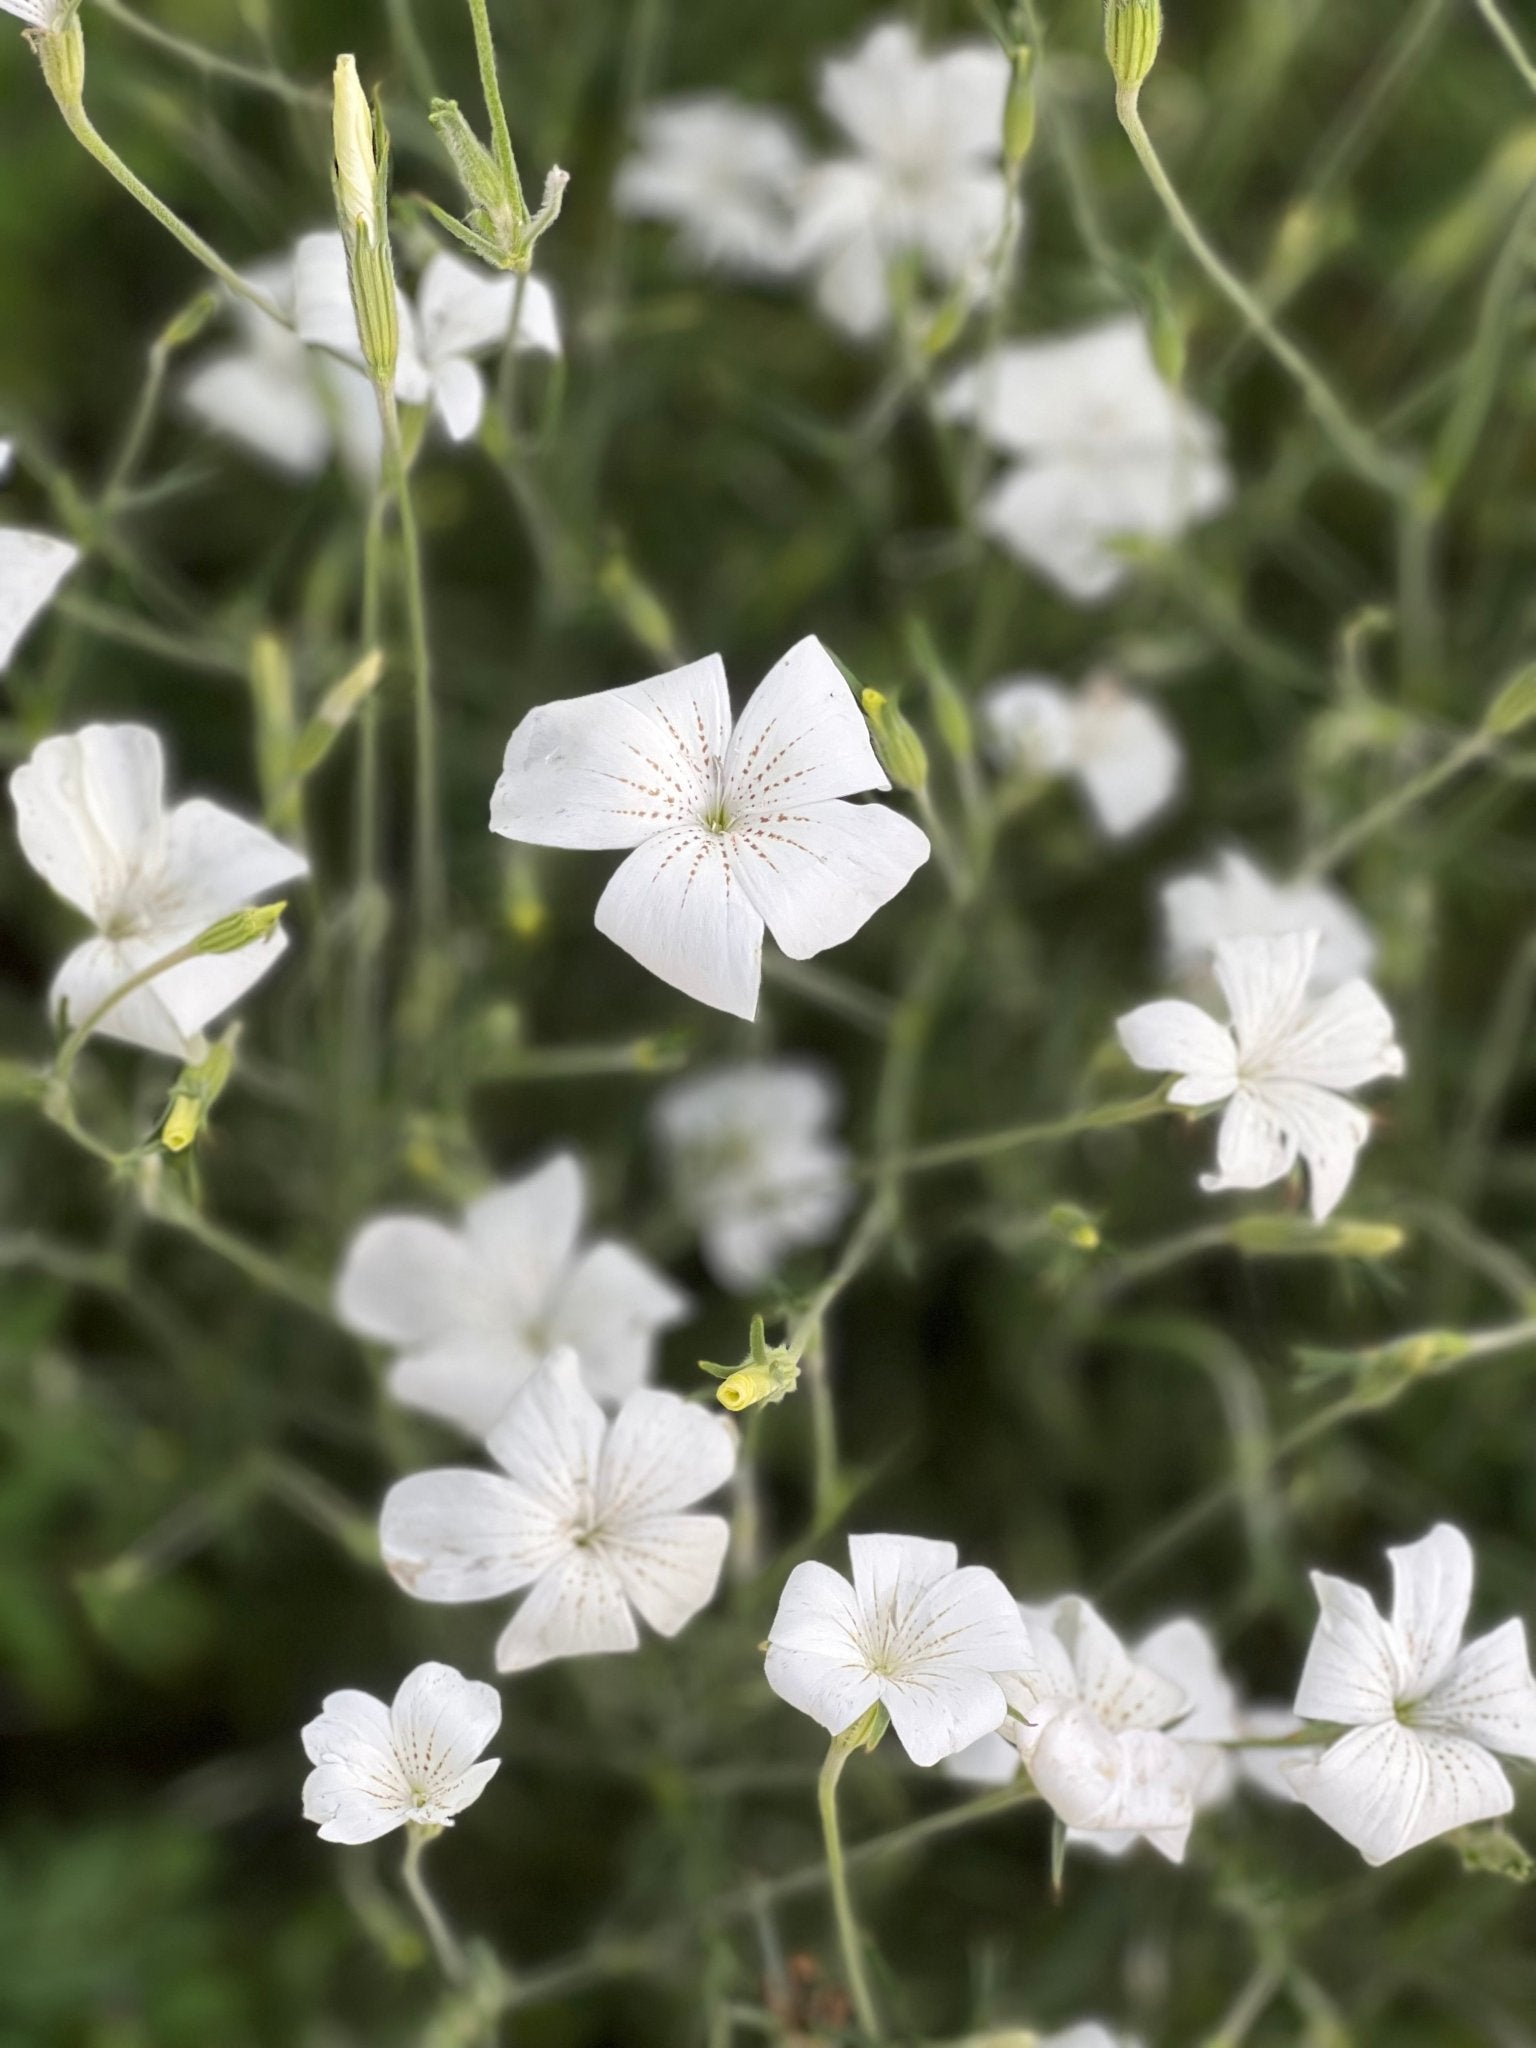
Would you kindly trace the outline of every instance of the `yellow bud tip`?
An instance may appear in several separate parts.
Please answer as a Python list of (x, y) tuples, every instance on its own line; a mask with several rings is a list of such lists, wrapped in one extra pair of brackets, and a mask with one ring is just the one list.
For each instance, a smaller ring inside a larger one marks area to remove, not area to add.
[(360, 81), (353, 55), (344, 54), (337, 57), (333, 82), (333, 143), (339, 206), (345, 218), (373, 240), (375, 221), (377, 168), (372, 112)]
[(773, 1389), (772, 1375), (761, 1367), (744, 1367), (734, 1373), (719, 1385), (716, 1396), (720, 1404), (730, 1412), (738, 1413), (757, 1405), (768, 1398)]
[(884, 694), (873, 688), (866, 688), (862, 691), (861, 702), (866, 716), (873, 720), (879, 717), (885, 709), (888, 701)]
[(179, 1153), (187, 1149), (197, 1136), (202, 1118), (201, 1104), (191, 1096), (178, 1096), (172, 1106), (161, 1133), (161, 1144), (168, 1152)]

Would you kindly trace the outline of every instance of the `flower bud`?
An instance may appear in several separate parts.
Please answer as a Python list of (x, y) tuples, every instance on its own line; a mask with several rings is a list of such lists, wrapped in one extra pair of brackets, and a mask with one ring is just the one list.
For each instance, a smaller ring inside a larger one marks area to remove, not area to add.
[(377, 387), (392, 389), (399, 352), (399, 312), (388, 226), (389, 149), (387, 132), (368, 104), (351, 55), (341, 55), (336, 62), (333, 103), (333, 181), (338, 217), (346, 252), (350, 288), (364, 361)]
[(35, 11), (22, 14), (28, 25), (25, 33), (39, 59), (45, 82), (59, 107), (67, 114), (82, 112), (85, 69), (85, 43), (78, 16), (79, 0), (37, 0)]
[(336, 197), (343, 228), (365, 236), (370, 243), (375, 241), (378, 228), (376, 202), (378, 167), (375, 153), (373, 113), (359, 80), (354, 57), (345, 53), (336, 59), (333, 86), (333, 141)]
[(1104, 13), (1105, 50), (1119, 91), (1134, 97), (1153, 67), (1162, 34), (1161, 0), (1105, 0)]
[(894, 787), (914, 793), (925, 788), (928, 778), (928, 761), (922, 741), (908, 719), (879, 691), (867, 687), (861, 694), (861, 703), (872, 734), (876, 753)]
[(245, 907), (211, 924), (194, 942), (191, 950), (199, 955), (233, 953), (266, 939), (274, 929), (287, 906), (285, 901)]
[(1253, 1256), (1328, 1255), (1373, 1260), (1388, 1257), (1400, 1250), (1407, 1238), (1399, 1226), (1337, 1217), (1320, 1224), (1298, 1217), (1279, 1215), (1253, 1215), (1236, 1220), (1229, 1228), (1228, 1237), (1234, 1247)]
[(212, 1046), (202, 1061), (184, 1068), (173, 1088), (160, 1133), (160, 1143), (168, 1152), (179, 1153), (189, 1148), (202, 1130), (233, 1069), (238, 1025), (225, 1038)]
[(1028, 45), (1021, 45), (1012, 52), (1012, 73), (1004, 110), (1004, 158), (1006, 166), (1012, 171), (1023, 164), (1032, 148), (1036, 129), (1035, 52)]
[(1047, 1217), (1047, 1225), (1052, 1235), (1076, 1250), (1093, 1251), (1099, 1248), (1102, 1241), (1099, 1229), (1093, 1218), (1085, 1210), (1074, 1204), (1062, 1202), (1052, 1206)]
[(737, 1368), (728, 1368), (700, 1359), (699, 1368), (722, 1382), (715, 1395), (720, 1404), (734, 1414), (759, 1405), (776, 1405), (794, 1391), (800, 1376), (799, 1360), (785, 1347), (767, 1345), (763, 1317), (755, 1316), (751, 1323), (748, 1358)]

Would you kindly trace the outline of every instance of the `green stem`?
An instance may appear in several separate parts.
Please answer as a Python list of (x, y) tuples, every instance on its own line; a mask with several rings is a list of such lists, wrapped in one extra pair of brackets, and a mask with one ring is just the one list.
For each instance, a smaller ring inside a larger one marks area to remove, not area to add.
[(427, 627), (423, 561), (409, 473), (393, 389), (381, 388), (379, 396), (386, 441), (386, 460), (396, 500), (405, 565), (405, 593), (415, 701), (416, 804), (414, 847), (416, 906), (423, 952), (442, 935), (445, 908), (440, 853), (438, 744)]
[(1303, 864), (1301, 874), (1310, 878), (1327, 873), (1373, 836), (1465, 770), (1491, 753), (1496, 745), (1496, 736), (1481, 729), (1464, 736), (1442, 759), (1378, 801), (1315, 852)]
[(1536, 66), (1526, 53), (1516, 31), (1503, 12), (1497, 0), (1474, 0), (1478, 10), (1526, 84), (1532, 91), (1536, 93)]
[(867, 1740), (867, 1716), (832, 1738), (818, 1781), (818, 1799), (824, 1839), (827, 1874), (847, 1979), (860, 2032), (871, 2042), (884, 2042), (885, 2036), (865, 1970), (862, 1942), (849, 1890), (837, 1808), (837, 1788), (850, 1754)]
[(509, 190), (514, 196), (516, 209), (521, 220), (527, 220), (527, 208), (513, 149), (501, 93), (497, 65), (486, 0), (469, 0), (480, 79), (491, 130), (493, 154)]
[(63, 1043), (54, 1063), (54, 1074), (58, 1081), (67, 1085), (73, 1068), (87, 1040), (105, 1017), (125, 999), (164, 973), (197, 957), (201, 949), (201, 936), (176, 948), (127, 978), (90, 1011), (82, 1022), (73, 1028)]
[(453, 1986), (463, 1985), (467, 1976), (466, 1959), (458, 1942), (430, 1891), (421, 1870), (421, 1861), (427, 1842), (433, 1838), (435, 1832), (408, 1822), (406, 1845), (402, 1866), (402, 1880), (422, 1922), (442, 1974)]
[(886, 1168), (904, 1174), (924, 1172), (1033, 1145), (1058, 1141), (1084, 1132), (1132, 1123), (1167, 1112), (1170, 1108), (1162, 1087), (1147, 1096), (1105, 1104), (1072, 1116), (949, 1140), (903, 1153), (885, 1163)]

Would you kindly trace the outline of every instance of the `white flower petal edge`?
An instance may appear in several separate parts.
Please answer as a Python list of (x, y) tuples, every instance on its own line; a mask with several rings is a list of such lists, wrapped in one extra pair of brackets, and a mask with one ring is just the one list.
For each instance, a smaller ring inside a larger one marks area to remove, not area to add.
[(1299, 1156), (1308, 1166), (1312, 1214), (1322, 1222), (1341, 1201), (1370, 1128), (1369, 1118), (1343, 1094), (1375, 1079), (1402, 1075), (1406, 1065), (1390, 1015), (1373, 989), (1357, 978), (1315, 1002), (1306, 995), (1319, 936), (1311, 932), (1222, 940), (1215, 948), (1215, 975), (1228, 1004), (1231, 1026), (1223, 1029), (1203, 1010), (1183, 1001), (1153, 1002), (1121, 1018), (1116, 1027), (1123, 1048), (1136, 1066), (1179, 1075), (1167, 1098), (1176, 1105), (1198, 1107), (1227, 1102), (1218, 1134), (1218, 1172), (1201, 1178), (1206, 1192), (1264, 1187), (1287, 1174)]
[(491, 805), (491, 830), (511, 839), (549, 846), (633, 849), (599, 899), (596, 927), (663, 980), (699, 1000), (749, 1020), (756, 1015), (765, 924), (788, 956), (802, 959), (844, 942), (901, 889), (928, 857), (929, 843), (917, 825), (884, 807), (842, 803), (851, 794), (889, 787), (847, 684), (821, 643), (811, 636), (797, 644), (770, 672), (732, 729), (723, 664), (716, 655), (635, 685), (536, 708), (513, 731)]
[(1033, 776), (1073, 775), (1080, 784), (1099, 829), (1109, 839), (1127, 838), (1164, 810), (1175, 798), (1183, 778), (1183, 750), (1176, 733), (1156, 705), (1127, 691), (1110, 675), (1092, 676), (1077, 693), (1069, 693), (1049, 679), (1035, 676), (1009, 677), (991, 686), (980, 702), (994, 757), (1005, 770)]
[(1395, 1583), (1391, 1620), (1384, 1619), (1365, 1589), (1320, 1573), (1313, 1575), (1321, 1613), (1297, 1693), (1296, 1712), (1305, 1719), (1345, 1724), (1349, 1731), (1318, 1756), (1284, 1767), (1294, 1794), (1377, 1866), (1451, 1829), (1509, 1812), (1515, 1797), (1497, 1755), (1536, 1760), (1536, 1697), (1523, 1624), (1517, 1619), (1463, 1646), (1474, 1563), (1467, 1538), (1451, 1524), (1440, 1524), (1417, 1544), (1388, 1551)]
[(321, 1714), (301, 1731), (305, 1752), (314, 1767), (303, 1788), (303, 1816), (317, 1825), (322, 1840), (354, 1845), (371, 1841), (406, 1823), (443, 1828), (478, 1797), (499, 1767), (499, 1759), (476, 1761), (501, 1724), (501, 1702), (494, 1686), (466, 1679), (449, 1665), (427, 1662), (403, 1680), (390, 1708), (367, 1693), (343, 1690), (326, 1697)]
[(80, 560), (80, 552), (73, 544), (44, 533), (6, 526), (0, 528), (0, 673), (4, 673), (24, 635), (50, 603), (65, 578)]
[(661, 1635), (673, 1636), (712, 1598), (728, 1544), (729, 1526), (720, 1517), (684, 1512), (728, 1481), (735, 1467), (736, 1437), (727, 1419), (665, 1392), (643, 1389), (631, 1394), (610, 1424), (581, 1381), (576, 1355), (568, 1349), (552, 1353), (508, 1407), (487, 1443), (503, 1474), (447, 1470), (409, 1476), (389, 1490), (381, 1516), (381, 1547), (387, 1568), (404, 1590), (425, 1601), (458, 1603), (531, 1589), (496, 1645), (496, 1665), (503, 1673), (526, 1669), (558, 1657), (630, 1650), (639, 1644), (636, 1612)]
[(619, 213), (675, 223), (684, 253), (700, 266), (771, 280), (787, 276), (796, 265), (793, 210), (804, 169), (804, 151), (794, 128), (778, 114), (720, 95), (698, 95), (653, 103), (638, 116), (636, 151), (621, 165), (612, 196)]
[(1247, 936), (1271, 936), (1315, 930), (1320, 934), (1309, 985), (1312, 993), (1320, 996), (1351, 980), (1368, 975), (1377, 953), (1374, 936), (1349, 901), (1325, 882), (1307, 879), (1279, 885), (1242, 852), (1231, 848), (1219, 855), (1212, 869), (1174, 877), (1161, 887), (1160, 899), (1170, 975), (1180, 979), (1208, 974), (1213, 947), (1221, 940)]

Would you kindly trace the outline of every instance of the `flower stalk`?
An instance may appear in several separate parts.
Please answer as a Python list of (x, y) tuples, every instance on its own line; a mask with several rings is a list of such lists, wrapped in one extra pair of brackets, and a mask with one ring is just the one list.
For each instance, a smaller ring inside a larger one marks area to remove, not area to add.
[(860, 2031), (869, 2042), (882, 2043), (886, 2038), (865, 1967), (862, 1937), (852, 1905), (837, 1807), (837, 1790), (849, 1757), (858, 1749), (873, 1750), (886, 1729), (886, 1709), (878, 1703), (852, 1725), (832, 1738), (818, 1781), (818, 1800), (824, 1839), (828, 1879), (848, 1986)]

